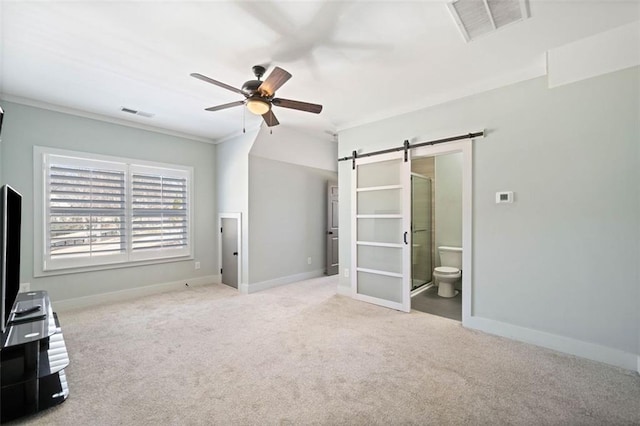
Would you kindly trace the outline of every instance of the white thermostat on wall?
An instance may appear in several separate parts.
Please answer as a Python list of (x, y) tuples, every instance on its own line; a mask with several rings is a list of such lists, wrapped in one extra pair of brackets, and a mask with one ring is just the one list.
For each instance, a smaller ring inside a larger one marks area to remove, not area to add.
[(514, 193), (511, 191), (505, 191), (501, 192), (496, 192), (496, 203), (513, 203), (514, 195), (513, 197)]

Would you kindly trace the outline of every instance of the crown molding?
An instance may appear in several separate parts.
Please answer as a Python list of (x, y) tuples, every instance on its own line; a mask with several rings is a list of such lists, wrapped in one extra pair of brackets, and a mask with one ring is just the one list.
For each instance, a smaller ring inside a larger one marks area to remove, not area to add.
[(218, 143), (217, 140), (201, 137), (186, 133), (171, 130), (112, 117), (96, 113), (89, 112), (54, 104), (44, 102), (28, 98), (2, 93), (0, 93), (0, 100), (52, 111), (114, 124), (172, 136), (210, 144)]

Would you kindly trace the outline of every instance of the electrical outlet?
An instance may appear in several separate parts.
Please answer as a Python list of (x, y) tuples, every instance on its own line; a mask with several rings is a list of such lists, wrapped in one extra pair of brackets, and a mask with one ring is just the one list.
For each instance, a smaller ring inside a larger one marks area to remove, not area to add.
[(307, 264), (310, 265), (312, 264), (312, 259), (313, 258), (309, 257), (307, 259)]
[(343, 274), (345, 278), (348, 278), (349, 276), (349, 270), (350, 269), (346, 268), (345, 267), (344, 272)]
[(21, 293), (25, 292), (29, 292), (30, 290), (30, 283), (26, 282), (24, 283), (20, 283), (19, 292)]
[(195, 269), (195, 270), (199, 270), (201, 266), (200, 262), (196, 262), (194, 263)]

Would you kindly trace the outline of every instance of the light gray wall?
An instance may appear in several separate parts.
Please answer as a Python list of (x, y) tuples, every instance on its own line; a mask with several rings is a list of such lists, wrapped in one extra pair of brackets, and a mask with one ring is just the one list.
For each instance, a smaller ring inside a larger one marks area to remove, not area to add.
[[(33, 289), (46, 289), (53, 300), (64, 300), (162, 283), (184, 280), (216, 274), (218, 269), (215, 224), (211, 213), (216, 211), (215, 198), (215, 149), (213, 145), (138, 129), (9, 102), (2, 102), (7, 115), (3, 126), (1, 165), (5, 182), (15, 187), (23, 196), (23, 208), (21, 282), (30, 282)], [(194, 226), (195, 260), (201, 261), (201, 269), (196, 271), (192, 260), (90, 272), (60, 275), (38, 278), (33, 278), (33, 222), (33, 146), (41, 146), (189, 166), (194, 167)]]
[[(438, 246), (449, 246), (462, 247), (462, 153), (455, 153), (435, 157), (435, 204), (434, 208), (435, 218), (435, 227), (436, 253)], [(438, 252), (436, 255), (436, 266), (440, 266), (441, 262)]]
[(251, 154), (262, 157), (293, 164), (297, 164), (313, 168), (337, 172), (337, 144), (330, 135), (324, 134), (324, 139), (297, 131), (281, 124), (270, 133), (271, 129), (263, 127), (251, 149)]
[[(256, 283), (324, 269), (327, 210), (327, 181), (337, 179), (337, 174), (334, 172), (282, 162), (251, 155), (250, 159), (249, 186), (250, 231), (249, 246), (251, 262), (250, 269), (250, 283)], [(309, 256), (312, 260), (311, 266), (306, 262)]]
[[(249, 276), (249, 153), (258, 133), (258, 129), (216, 145), (216, 180), (218, 213), (241, 213), (241, 232), (242, 250), (241, 255), (242, 275), (239, 279), (239, 284), (248, 284)], [(217, 224), (216, 215), (212, 212), (211, 220)]]
[[(317, 211), (310, 212), (317, 202), (325, 203), (324, 198), (315, 199), (317, 176), (331, 176), (336, 179), (336, 173), (320, 170), (325, 168), (335, 170), (337, 146), (334, 142), (313, 137), (279, 125), (271, 134), (270, 129), (263, 127), (216, 145), (218, 208), (218, 213), (242, 213), (242, 264), (241, 291), (250, 283), (256, 283), (320, 269), (324, 267), (321, 260), (324, 241), (319, 240), (314, 230), (318, 225)], [(286, 235), (282, 235), (280, 223), (284, 221), (290, 224)], [(305, 236), (306, 242), (300, 246), (292, 233)], [(307, 182), (309, 194), (299, 190), (298, 182)], [(302, 212), (307, 216), (292, 219), (292, 214)], [(287, 189), (272, 190), (278, 184), (284, 184)], [(307, 259), (312, 256), (312, 265), (307, 265)], [(278, 259), (274, 262), (272, 257), (279, 252)], [(285, 161), (273, 160), (280, 158)], [(304, 262), (301, 268), (302, 257)]]
[[(4, 157), (3, 146), (2, 140), (5, 132), (0, 129), (0, 185), (1, 185), (5, 184), (4, 177), (2, 171), (3, 171), (2, 162), (2, 158)], [(0, 104), (5, 112), (4, 119), (6, 119), (6, 115), (5, 102), (1, 100)]]
[(2, 171), (3, 170), (2, 163), (2, 159), (4, 156), (2, 139), (0, 135), (0, 186), (4, 184), (4, 179)]
[[(605, 347), (630, 354), (638, 354), (640, 319), (639, 292), (640, 158), (638, 148), (640, 138), (639, 107), (640, 69), (636, 67), (548, 90), (546, 78), (538, 78), (456, 101), (340, 132), (339, 156), (347, 156), (356, 149), (368, 151), (401, 145), (404, 139), (419, 141), (485, 129), (488, 135), (474, 143), (473, 168), (473, 315)], [(350, 192), (340, 191), (341, 265), (350, 265)], [(517, 195), (515, 204), (495, 205), (495, 191), (512, 190)], [(341, 161), (339, 171), (341, 188), (351, 188), (351, 165)], [(343, 289), (351, 284), (343, 276), (339, 282)]]

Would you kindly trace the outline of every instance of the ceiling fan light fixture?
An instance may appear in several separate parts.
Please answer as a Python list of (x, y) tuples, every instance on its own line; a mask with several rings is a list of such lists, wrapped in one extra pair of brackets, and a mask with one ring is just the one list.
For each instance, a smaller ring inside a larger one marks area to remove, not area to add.
[[(322, 110), (322, 105), (313, 104), (305, 102), (279, 98), (274, 97), (277, 90), (291, 78), (291, 74), (279, 67), (275, 67), (268, 77), (263, 81), (260, 80), (265, 71), (265, 66), (254, 66), (253, 70), (257, 80), (249, 80), (243, 84), (242, 89), (238, 89), (229, 85), (197, 73), (192, 73), (191, 76), (203, 81), (242, 95), (245, 99), (205, 108), (206, 111), (218, 111), (241, 105), (246, 105), (247, 109), (253, 114), (262, 116), (264, 123), (269, 127), (278, 126), (279, 122), (272, 110), (273, 105), (280, 107), (312, 113), (319, 114)], [(487, 1), (505, 1), (503, 0), (484, 0)]]
[(248, 110), (252, 113), (258, 115), (262, 115), (266, 113), (270, 110), (271, 106), (268, 102), (262, 99), (258, 98), (248, 98), (246, 105)]

